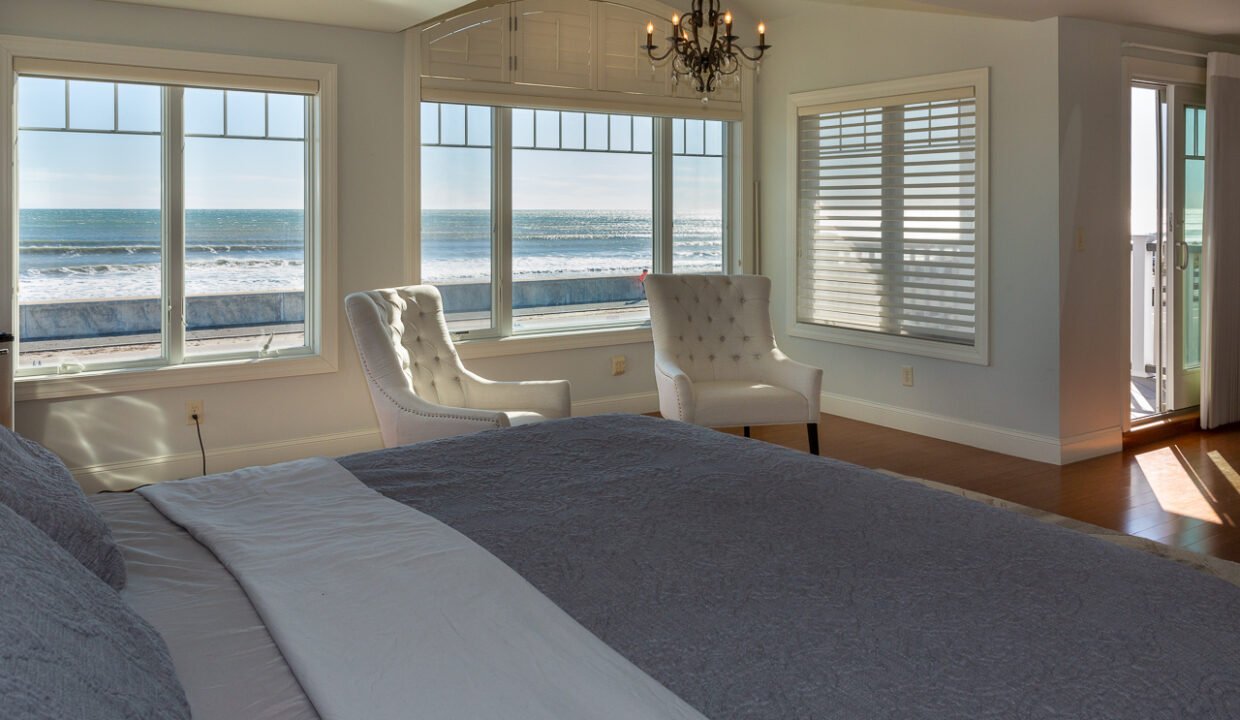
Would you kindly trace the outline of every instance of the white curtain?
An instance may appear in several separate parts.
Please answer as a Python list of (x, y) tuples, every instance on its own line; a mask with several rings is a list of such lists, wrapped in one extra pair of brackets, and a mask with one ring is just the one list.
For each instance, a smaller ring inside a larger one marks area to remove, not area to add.
[(1221, 53), (1210, 53), (1207, 66), (1207, 129), (1205, 231), (1203, 255), (1202, 322), (1201, 427), (1209, 429), (1240, 420), (1240, 56)]

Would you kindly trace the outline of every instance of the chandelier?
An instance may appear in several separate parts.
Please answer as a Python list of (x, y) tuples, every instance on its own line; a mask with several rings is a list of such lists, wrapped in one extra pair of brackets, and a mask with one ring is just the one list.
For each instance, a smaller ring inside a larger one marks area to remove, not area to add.
[(703, 95), (703, 103), (720, 87), (721, 82), (736, 75), (742, 66), (742, 60), (749, 61), (757, 67), (769, 46), (765, 41), (765, 23), (758, 24), (759, 42), (752, 55), (734, 44), (740, 38), (732, 34), (733, 19), (730, 12), (720, 12), (719, 0), (692, 0), (691, 11), (682, 18), (678, 13), (672, 16), (673, 33), (667, 39), (671, 45), (661, 54), (657, 52), (660, 48), (654, 44), (654, 23), (647, 24), (647, 42), (641, 49), (646, 50), (653, 64), (661, 64), (670, 59), (673, 82), (690, 79), (695, 90)]

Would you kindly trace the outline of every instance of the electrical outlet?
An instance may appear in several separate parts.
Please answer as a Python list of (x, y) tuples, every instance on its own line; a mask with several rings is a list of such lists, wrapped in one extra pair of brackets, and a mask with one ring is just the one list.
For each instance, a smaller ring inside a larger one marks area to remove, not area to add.
[(187, 425), (196, 425), (195, 416), (197, 416), (197, 424), (201, 424), (205, 423), (204, 408), (204, 404), (202, 400), (192, 400), (186, 402), (186, 413)]
[(902, 366), (902, 384), (907, 387), (914, 387), (914, 370), (912, 366)]
[(623, 375), (626, 371), (626, 356), (620, 355), (611, 357), (612, 369), (612, 375), (615, 376)]

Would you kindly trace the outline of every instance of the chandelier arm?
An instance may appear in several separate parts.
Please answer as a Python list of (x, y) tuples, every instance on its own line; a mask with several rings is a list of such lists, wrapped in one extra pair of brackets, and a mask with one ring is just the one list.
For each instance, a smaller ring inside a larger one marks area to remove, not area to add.
[(660, 63), (665, 61), (674, 53), (676, 49), (674, 45), (670, 47), (660, 55), (656, 55), (654, 51), (658, 49), (658, 46), (650, 45), (642, 47), (647, 51), (650, 60), (655, 63)]
[(751, 56), (743, 47), (735, 49), (739, 54), (751, 62), (759, 63), (764, 55), (766, 49), (769, 49), (770, 45), (761, 45), (754, 48), (757, 52), (757, 54)]

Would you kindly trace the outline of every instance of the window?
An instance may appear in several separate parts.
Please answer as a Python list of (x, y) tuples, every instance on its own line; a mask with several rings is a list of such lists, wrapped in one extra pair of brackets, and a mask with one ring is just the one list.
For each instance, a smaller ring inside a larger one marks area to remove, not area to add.
[(796, 115), (797, 259), (796, 334), (853, 344), (981, 363), (986, 361), (986, 299), (985, 168), (986, 70), (794, 96)]
[(539, 334), (588, 328), (636, 326), (649, 320), (641, 278), (648, 272), (725, 272), (726, 124), (720, 121), (690, 120), (602, 113), (423, 103), (421, 115), (421, 277), (441, 289), (451, 330), (474, 337)]
[(29, 377), (187, 365), (209, 365), (266, 358), (313, 358), (322, 354), (321, 268), (327, 255), (323, 242), (320, 123), (322, 118), (318, 81), (18, 58), (16, 84), (18, 306), (20, 337), (18, 375)]

